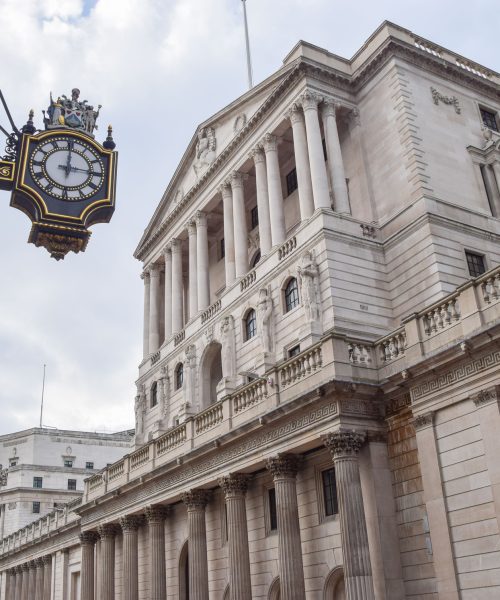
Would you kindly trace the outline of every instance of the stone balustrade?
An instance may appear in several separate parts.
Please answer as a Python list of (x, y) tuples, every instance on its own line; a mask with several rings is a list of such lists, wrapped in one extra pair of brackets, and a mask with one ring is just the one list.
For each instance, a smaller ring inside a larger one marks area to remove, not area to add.
[(376, 347), (378, 351), (380, 359), (383, 364), (404, 356), (407, 344), (406, 333), (404, 327), (383, 338), (377, 342)]
[(187, 437), (186, 423), (183, 423), (172, 430), (168, 432), (159, 439), (156, 443), (156, 453), (159, 457), (164, 454), (170, 450), (182, 444), (186, 441)]
[(147, 463), (149, 459), (149, 454), (150, 446), (146, 445), (130, 455), (130, 469), (133, 470), (138, 468)]
[(161, 354), (160, 350), (159, 350), (152, 354), (150, 358), (151, 364), (152, 366), (158, 362), (161, 356)]
[(182, 329), (181, 331), (174, 336), (174, 346), (177, 346), (184, 341), (185, 337), (185, 329)]
[(349, 360), (352, 364), (357, 365), (368, 365), (372, 362), (371, 349), (370, 344), (354, 341), (348, 341), (348, 350)]
[(317, 345), (291, 359), (278, 369), (281, 386), (284, 388), (293, 384), (321, 368), (322, 364), (322, 356), (321, 345)]
[(500, 298), (500, 272), (494, 272), (491, 274), (487, 274), (480, 279), (480, 288), (482, 292), (482, 296), (485, 303), (490, 304), (496, 301)]
[(436, 333), (460, 320), (460, 312), (458, 299), (455, 295), (447, 298), (445, 301), (433, 305), (430, 309), (426, 309), (421, 317), (423, 322), (423, 328), (426, 335), (430, 336)]
[(232, 395), (233, 405), (233, 414), (237, 414), (242, 412), (260, 402), (265, 397), (268, 395), (267, 388), (267, 379), (258, 379), (253, 381), (234, 394)]
[(202, 433), (214, 427), (219, 424), (223, 422), (223, 407), (222, 403), (216, 403), (205, 410), (201, 413), (195, 417), (195, 430), (197, 434)]
[(240, 288), (242, 292), (250, 287), (251, 287), (256, 280), (256, 272), (254, 268), (252, 271), (251, 271), (241, 279), (240, 284)]
[(124, 474), (124, 463), (125, 462), (121, 461), (117, 463), (116, 463), (109, 467), (108, 472), (108, 481), (111, 482), (120, 477)]
[(213, 317), (221, 310), (222, 303), (220, 299), (219, 299), (211, 305), (205, 310), (201, 313), (201, 323), (203, 324), (210, 320)]
[(280, 246), (278, 250), (278, 254), (279, 260), (281, 260), (290, 254), (296, 249), (297, 245), (297, 240), (295, 235), (287, 240)]

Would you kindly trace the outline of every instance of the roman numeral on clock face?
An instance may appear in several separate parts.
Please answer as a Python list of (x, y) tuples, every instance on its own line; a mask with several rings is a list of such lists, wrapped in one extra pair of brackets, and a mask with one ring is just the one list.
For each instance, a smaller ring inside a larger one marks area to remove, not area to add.
[(67, 200), (68, 198), (68, 190), (65, 188), (63, 188), (62, 191), (62, 199), (63, 199)]

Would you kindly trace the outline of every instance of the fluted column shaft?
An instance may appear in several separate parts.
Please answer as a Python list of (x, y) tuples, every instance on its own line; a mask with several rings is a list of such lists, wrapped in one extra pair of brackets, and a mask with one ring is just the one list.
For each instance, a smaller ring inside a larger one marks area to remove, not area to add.
[(149, 354), (149, 342), (150, 300), (150, 279), (149, 272), (144, 272), (140, 275), (144, 282), (144, 308), (143, 331), (143, 357), (146, 358)]
[(198, 310), (203, 310), (209, 306), (210, 302), (209, 271), (209, 254), (208, 241), (207, 218), (205, 213), (198, 211), (196, 215), (197, 243), (197, 268)]
[(197, 244), (197, 232), (195, 220), (192, 220), (187, 223), (189, 254), (189, 272), (188, 276), (189, 280), (189, 315), (191, 319), (197, 314), (198, 310), (198, 261), (197, 257), (198, 253)]
[(250, 153), (255, 165), (257, 204), (258, 210), (260, 247), (261, 255), (265, 255), (269, 252), (272, 246), (271, 227), (269, 207), (269, 198), (267, 185), (267, 172), (265, 155), (261, 147), (257, 147)]
[(270, 221), (272, 244), (274, 246), (284, 242), (286, 235), (282, 190), (278, 154), (278, 141), (276, 136), (267, 133), (264, 139), (264, 148), (266, 159), (268, 189)]
[(123, 535), (123, 596), (124, 600), (138, 600), (138, 529), (142, 521), (140, 517), (134, 515), (124, 517), (119, 520)]
[(36, 592), (36, 564), (34, 560), (29, 562), (29, 580), (28, 597), (30, 600), (34, 600)]
[(249, 548), (245, 496), (248, 484), (248, 476), (241, 474), (234, 474), (220, 479), (219, 483), (224, 492), (226, 501), (229, 559), (229, 583), (231, 600), (252, 600)]
[(101, 539), (100, 549), (101, 547), (100, 560), (101, 564), (100, 579), (100, 583), (98, 595), (99, 600), (114, 600), (115, 594), (115, 543), (116, 527), (111, 524), (106, 524), (98, 527), (98, 532)]
[(146, 508), (146, 517), (148, 524), (150, 555), (151, 577), (151, 600), (166, 600), (166, 575), (165, 552), (165, 530), (164, 521), (167, 514), (167, 507), (159, 506), (155, 506)]
[(16, 587), (15, 589), (16, 581), (16, 572), (14, 568), (7, 570), (6, 596), (6, 600), (15, 600), (15, 595)]
[(22, 567), (22, 587), (21, 600), (30, 600), (29, 591), (30, 570), (28, 564), (24, 564)]
[(232, 190), (228, 181), (220, 187), (223, 203), (224, 244), (226, 287), (229, 287), (235, 280), (236, 275), (235, 266), (234, 230), (233, 209)]
[(344, 167), (337, 125), (336, 116), (337, 105), (332, 101), (326, 101), (323, 106), (322, 111), (327, 150), (328, 160), (334, 196), (334, 205), (335, 211), (340, 213), (349, 214), (350, 210)]
[(231, 177), (231, 182), (233, 201), (234, 235), (235, 241), (235, 265), (236, 277), (241, 277), (247, 273), (248, 269), (247, 227), (246, 220), (244, 198), (243, 182), (244, 178), (242, 173), (234, 172)]
[(297, 177), (300, 213), (302, 221), (308, 218), (314, 213), (314, 203), (311, 176), (304, 117), (303, 113), (298, 105), (294, 104), (291, 109), (289, 114), (292, 127), (293, 135), (294, 151)]
[(188, 514), (188, 537), (189, 567), (189, 594), (190, 600), (209, 600), (208, 585), (208, 572), (206, 526), (205, 513), (206, 505), (210, 497), (210, 493), (206, 490), (193, 490), (183, 495), (183, 500), (186, 505)]
[(344, 575), (346, 591), (347, 600), (374, 600), (374, 589), (366, 523), (359, 471), (358, 453), (365, 439), (365, 435), (351, 431), (339, 431), (327, 436), (324, 441), (327, 446), (331, 451), (335, 467), (344, 563)]
[(319, 98), (315, 95), (309, 92), (305, 92), (301, 97), (301, 101), (304, 112), (311, 177), (315, 209), (331, 207), (327, 174), (323, 150), (322, 140), (319, 121), (318, 106)]
[(149, 270), (150, 276), (150, 291), (149, 334), (149, 352), (152, 353), (157, 351), (159, 347), (160, 333), (159, 293), (160, 291), (160, 273), (159, 266), (155, 264), (152, 264)]
[(22, 591), (23, 573), (22, 568), (23, 567), (20, 566), (16, 567), (16, 577), (15, 596), (15, 600), (21, 600), (22, 596)]
[(172, 260), (172, 330), (174, 334), (180, 332), (183, 327), (183, 290), (182, 267), (182, 257), (181, 242), (177, 239), (173, 239), (171, 242)]
[(268, 460), (267, 467), (273, 475), (275, 487), (279, 550), (280, 599), (284, 600), (305, 600), (305, 587), (297, 500), (296, 483), (296, 476), (299, 464), (298, 458), (293, 455), (286, 455)]
[(94, 600), (95, 561), (94, 556), (95, 544), (98, 538), (97, 532), (88, 531), (80, 534), (81, 552), (81, 600)]
[(172, 333), (172, 255), (170, 246), (167, 246), (164, 250), (165, 269), (164, 290), (165, 300), (164, 305), (165, 317), (164, 315), (165, 329), (165, 340), (168, 340)]
[(40, 558), (35, 561), (36, 566), (35, 579), (35, 592), (33, 596), (34, 600), (43, 600), (43, 591), (44, 567), (43, 560)]
[(43, 590), (43, 600), (51, 600), (51, 596), (52, 586), (51, 588), (52, 580), (52, 556), (46, 556), (42, 558), (44, 565), (44, 570), (43, 583), (44, 581)]

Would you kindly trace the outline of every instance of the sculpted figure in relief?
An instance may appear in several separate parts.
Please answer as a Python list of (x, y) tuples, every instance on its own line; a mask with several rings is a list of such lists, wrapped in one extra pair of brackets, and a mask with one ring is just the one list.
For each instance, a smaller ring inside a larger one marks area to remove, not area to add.
[(222, 347), (221, 351), (222, 367), (223, 378), (234, 377), (236, 374), (236, 365), (235, 358), (236, 354), (234, 334), (234, 325), (232, 316), (226, 316), (221, 323), (221, 341)]
[(303, 256), (297, 270), (298, 272), (301, 289), (302, 302), (304, 307), (307, 322), (318, 321), (320, 317), (319, 284), (318, 286), (319, 272), (313, 252), (307, 251)]
[(169, 400), (169, 383), (170, 383), (166, 367), (162, 366), (160, 372), (161, 393), (160, 400), (160, 414), (162, 418), (168, 418)]
[(258, 322), (257, 324), (262, 346), (264, 353), (270, 353), (272, 346), (272, 313), (273, 309), (272, 300), (267, 289), (264, 288), (259, 291), (259, 299), (257, 307), (257, 316)]
[(185, 363), (185, 396), (187, 407), (194, 406), (195, 397), (196, 375), (196, 346), (192, 344), (187, 347), (185, 353), (186, 358)]
[(141, 384), (138, 388), (138, 393), (135, 398), (135, 428), (136, 438), (140, 438), (144, 431), (145, 390), (145, 386)]
[(216, 141), (214, 129), (211, 127), (201, 129), (198, 133), (198, 140), (196, 150), (196, 160), (193, 166), (197, 178), (199, 178), (202, 173), (215, 159)]

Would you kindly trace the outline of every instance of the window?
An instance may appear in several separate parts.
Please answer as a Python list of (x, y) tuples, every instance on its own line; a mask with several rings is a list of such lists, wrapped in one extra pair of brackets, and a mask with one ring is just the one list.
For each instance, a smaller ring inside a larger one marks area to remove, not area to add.
[(89, 469), (94, 469), (94, 462), (86, 462), (86, 467), (84, 468)]
[(77, 488), (77, 480), (75, 479), (68, 479), (68, 484), (67, 489), (70, 490), (76, 490)]
[(175, 371), (175, 389), (177, 390), (183, 387), (183, 364), (179, 363)]
[(297, 346), (294, 346), (288, 350), (288, 358), (291, 358), (298, 355), (300, 352), (300, 345), (295, 345)]
[(253, 229), (257, 227), (259, 223), (258, 213), (258, 209), (256, 205), (255, 207), (251, 209), (250, 213), (251, 219), (251, 229)]
[(484, 260), (484, 256), (471, 252), (467, 251), (465, 252), (469, 271), (469, 274), (473, 277), (477, 277), (483, 274), (486, 270)]
[(9, 466), (12, 467), (16, 466), (17, 464), (17, 460), (10, 459), (9, 462)]
[(297, 280), (293, 278), (289, 280), (286, 286), (284, 294), (285, 298), (285, 312), (289, 312), (294, 308), (299, 305), (299, 298)]
[(257, 265), (261, 258), (261, 253), (258, 249), (252, 261), (252, 268), (253, 268)]
[(294, 168), (286, 175), (287, 195), (288, 196), (291, 194), (296, 190), (298, 186), (297, 177), (297, 173), (296, 168)]
[(34, 477), (33, 480), (33, 488), (36, 488), (41, 489), (43, 484), (43, 478), (41, 477)]
[(41, 507), (41, 503), (38, 501), (34, 501), (32, 504), (32, 513), (35, 514), (39, 514), (40, 512)]
[(254, 309), (250, 309), (247, 313), (245, 320), (245, 341), (246, 341), (254, 337), (256, 334), (257, 327), (256, 322), (256, 313)]
[(270, 488), (268, 491), (269, 515), (269, 522), (271, 531), (276, 531), (278, 528), (277, 520), (276, 499), (275, 488)]
[(223, 259), (225, 256), (225, 240), (223, 237), (220, 241), (220, 259)]
[(53, 508), (56, 509), (62, 506), (62, 503), (56, 502), (53, 503)]
[(150, 394), (150, 404), (151, 408), (156, 406), (158, 402), (157, 395), (157, 383), (158, 382), (154, 381), (151, 387)]
[(481, 108), (480, 107), (480, 111), (483, 124), (487, 128), (498, 132), (499, 130), (496, 115), (494, 112)]
[(326, 470), (322, 471), (321, 476), (322, 476), (323, 494), (325, 512), (325, 516), (330, 516), (338, 513), (338, 503), (335, 472), (334, 467)]
[(64, 462), (64, 467), (72, 468), (73, 466), (73, 461), (69, 459), (65, 459)]

